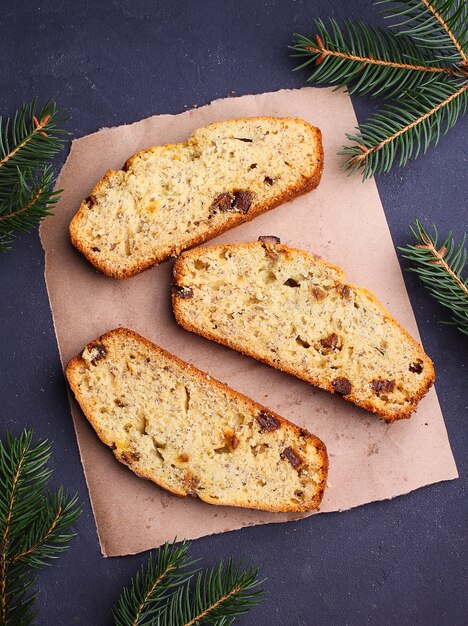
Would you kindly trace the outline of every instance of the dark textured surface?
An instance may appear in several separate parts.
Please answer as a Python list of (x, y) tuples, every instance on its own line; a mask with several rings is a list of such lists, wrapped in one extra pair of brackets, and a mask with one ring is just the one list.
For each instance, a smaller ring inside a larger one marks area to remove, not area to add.
[[(156, 0), (12, 2), (0, 0), (1, 112), (7, 114), (36, 95), (43, 100), (53, 94), (72, 114), (71, 130), (77, 138), (104, 126), (113, 126), (160, 113), (175, 113), (220, 97), (302, 86), (305, 74), (291, 72), (293, 65), (286, 51), (292, 32), (307, 32), (313, 16), (353, 17), (372, 22), (380, 20), (368, 1), (343, 2), (293, 1), (212, 1)], [(467, 340), (452, 328), (438, 325), (440, 311), (412, 276), (405, 276), (426, 350), (433, 357), (438, 374), (437, 387), (461, 479), (425, 488), (394, 500), (361, 507), (345, 513), (316, 516), (302, 522), (253, 528), (196, 541), (192, 553), (212, 565), (220, 557), (244, 553), (254, 562), (263, 564), (262, 572), (267, 578), (268, 599), (241, 621), (244, 625), (375, 624), (459, 625), (467, 621), (466, 521), (467, 379)], [(0, 435), (33, 426), (37, 435), (54, 440), (54, 484), (62, 483), (79, 493), (85, 507), (72, 548), (40, 576), (37, 625), (111, 625), (111, 609), (124, 585), (147, 555), (106, 560), (101, 557), (69, 411), (43, 275), (43, 252), (36, 232), (18, 238), (14, 250), (0, 257)], [(428, 224), (436, 220), (441, 231), (467, 229), (467, 161), (468, 119), (463, 121), (423, 158), (376, 180), (396, 246), (407, 242), (408, 224), (418, 215)], [(363, 119), (372, 106), (367, 101), (353, 98), (358, 118)]]

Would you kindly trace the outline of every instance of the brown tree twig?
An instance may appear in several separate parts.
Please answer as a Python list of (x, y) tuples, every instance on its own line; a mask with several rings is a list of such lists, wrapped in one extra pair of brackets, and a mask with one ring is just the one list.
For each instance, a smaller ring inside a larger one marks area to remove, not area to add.
[(194, 618), (185, 624), (183, 626), (194, 626), (199, 623), (203, 618), (216, 608), (222, 603), (230, 598), (240, 592), (241, 588), (239, 584), (228, 593), (219, 599)]
[(355, 156), (350, 163), (351, 164), (357, 161), (362, 161), (366, 159), (368, 155), (379, 150), (384, 146), (423, 122), (425, 120), (435, 114), (439, 110), (450, 103), (450, 102), (458, 97), (468, 89), (468, 84), (464, 84), (463, 86), (444, 100), (421, 116), (398, 131), (394, 133), (378, 144), (370, 147), (367, 147), (361, 144), (357, 144), (362, 154)]
[(44, 189), (40, 188), (39, 188), (34, 196), (30, 201), (29, 203), (13, 212), (2, 216), (0, 216), (0, 221), (9, 219), (29, 210), (29, 209), (36, 201)]
[(370, 56), (366, 57), (334, 50), (326, 48), (320, 36), (316, 34), (317, 47), (309, 45), (303, 48), (316, 53), (320, 53), (320, 57), (316, 58), (316, 65), (321, 64), (327, 56), (333, 56), (367, 64), (377, 65), (402, 69), (432, 73), (441, 73), (451, 75), (455, 75), (464, 74), (463, 70), (457, 70), (453, 68), (445, 67), (435, 67), (428, 65), (417, 65), (408, 63), (404, 63), (375, 58)]
[(169, 565), (159, 576), (145, 595), (136, 612), (135, 617), (132, 623), (132, 626), (137, 626), (141, 613), (149, 597), (150, 597), (154, 590), (164, 577), (167, 575), (169, 571), (173, 569), (173, 565)]
[(8, 538), (15, 497), (15, 492), (22, 466), (23, 465), (27, 448), (25, 447), (22, 451), (22, 455), (19, 461), (16, 473), (13, 478), (11, 491), (9, 499), (9, 507), (5, 522), (5, 526), (0, 547), (0, 558), (1, 562), (0, 575), (0, 595), (1, 605), (2, 623), (6, 623), (7, 615), (6, 573), (7, 569), (7, 556)]
[(463, 58), (462, 65), (467, 66), (468, 64), (468, 55), (464, 51), (461, 45), (448, 25), (442, 16), (428, 0), (420, 0), (425, 7), (433, 14), (447, 33), (453, 43), (459, 54)]
[(34, 135), (38, 134), (44, 137), (48, 136), (46, 132), (42, 130), (47, 124), (50, 119), (51, 115), (47, 115), (39, 121), (35, 115), (33, 118), (35, 128), (31, 134), (21, 143), (14, 149), (4, 156), (0, 161), (0, 167), (4, 165), (8, 161), (32, 139)]
[(59, 520), (62, 513), (62, 508), (59, 506), (56, 514), (50, 526), (42, 538), (27, 550), (22, 553), (15, 555), (11, 561), (13, 563), (23, 558), (34, 551), (45, 543), (55, 528)]
[(428, 261), (431, 264), (441, 266), (446, 272), (462, 290), (468, 298), (468, 287), (452, 269), (446, 261), (444, 257), (447, 249), (446, 246), (442, 246), (438, 251), (430, 238), (423, 234), (422, 237), (426, 244), (416, 244), (416, 248), (429, 250), (434, 257), (434, 260)]

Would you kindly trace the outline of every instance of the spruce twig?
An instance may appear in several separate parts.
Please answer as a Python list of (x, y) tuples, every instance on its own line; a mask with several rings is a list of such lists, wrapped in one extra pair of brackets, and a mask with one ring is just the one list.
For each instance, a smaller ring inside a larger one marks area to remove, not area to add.
[(385, 18), (397, 20), (391, 27), (397, 27), (401, 35), (409, 34), (418, 43), (432, 50), (436, 59), (444, 61), (451, 61), (464, 69), (468, 69), (468, 33), (467, 29), (468, 7), (464, 0), (381, 0), (375, 3), (384, 5), (387, 14)]
[(388, 172), (396, 162), (403, 167), (411, 157), (415, 158), (455, 124), (459, 116), (465, 114), (468, 98), (468, 11), (465, 0), (382, 0), (376, 4), (385, 5), (386, 17), (397, 21), (390, 27), (395, 30), (369, 27), (359, 22), (346, 21), (343, 29), (331, 18), (328, 26), (321, 20), (315, 20), (316, 34), (313, 38), (296, 35), (293, 56), (306, 58), (298, 68), (314, 67), (308, 80), (340, 87), (347, 86), (349, 92), (393, 99), (390, 103), (357, 127), (357, 133), (346, 135), (353, 143), (345, 147), (341, 153), (349, 156), (343, 167), (351, 173), (361, 169), (364, 179), (382, 172)]
[(119, 602), (113, 611), (114, 619), (116, 626), (141, 626), (153, 624), (158, 615), (164, 608), (164, 604), (177, 587), (190, 579), (193, 574), (189, 569), (195, 562), (188, 558), (189, 543), (184, 541), (179, 547), (174, 543), (165, 545), (159, 549), (156, 559), (150, 554), (146, 568), (142, 567), (131, 582), (130, 586), (122, 592)]
[(69, 530), (80, 514), (76, 496), (70, 497), (61, 487), (55, 495), (46, 490), (51, 471), (46, 468), (50, 455), (50, 446), (45, 440), (33, 445), (31, 431), (24, 431), (18, 438), (7, 435), (6, 444), (0, 442), (0, 626), (23, 626), (31, 623), (33, 616), (33, 607), (36, 596), (32, 591), (36, 579), (30, 573), (30, 569), (46, 565), (66, 549), (74, 534)]
[(368, 94), (374, 97), (393, 97), (405, 89), (413, 89), (431, 82), (441, 77), (462, 76), (462, 70), (448, 66), (441, 62), (434, 62), (430, 54), (426, 49), (418, 47), (409, 36), (398, 36), (389, 30), (368, 26), (360, 22), (345, 21), (343, 30), (334, 19), (329, 18), (329, 29), (322, 20), (316, 19), (317, 33), (313, 39), (300, 35), (296, 35), (296, 43), (291, 47), (295, 52), (292, 56), (307, 59), (296, 70), (315, 64), (313, 71), (308, 80), (321, 84), (334, 84), (339, 88), (347, 85), (349, 93)]
[(224, 565), (222, 561), (211, 570), (189, 570), (195, 561), (188, 560), (189, 543), (185, 542), (180, 546), (165, 544), (159, 551), (155, 561), (150, 554), (147, 569), (142, 568), (130, 585), (122, 594), (118, 604), (114, 610), (114, 618), (116, 626), (149, 626), (155, 624), (159, 626), (192, 626), (204, 624), (229, 625), (259, 602), (263, 592), (259, 588), (258, 569), (252, 568), (244, 569), (241, 564), (235, 565), (231, 559)]
[(359, 168), (363, 168), (363, 177), (367, 178), (376, 173), (388, 172), (397, 158), (401, 167), (412, 157), (417, 157), (420, 152), (426, 153), (431, 143), (437, 143), (441, 135), (446, 133), (466, 110), (468, 102), (468, 84), (456, 84), (434, 83), (421, 88), (418, 92), (408, 91), (396, 100), (396, 104), (388, 104), (359, 126), (357, 134), (347, 134), (348, 139), (356, 143), (343, 149), (340, 153), (349, 157), (344, 166), (352, 173)]
[(241, 565), (234, 566), (232, 559), (229, 559), (225, 567), (222, 561), (213, 569), (199, 573), (192, 593), (190, 582), (182, 585), (172, 597), (166, 611), (162, 614), (160, 622), (161, 626), (193, 626), (201, 624), (226, 625), (234, 623), (237, 617), (242, 615), (259, 602), (262, 593), (259, 589), (258, 568), (243, 570)]
[(466, 232), (458, 245), (450, 232), (442, 244), (439, 244), (439, 236), (436, 226), (433, 227), (433, 234), (429, 235), (418, 220), (411, 229), (416, 243), (400, 248), (402, 256), (412, 261), (413, 265), (409, 270), (417, 274), (426, 286), (431, 294), (439, 303), (450, 311), (452, 320), (446, 323), (454, 324), (463, 334), (468, 335), (468, 277), (463, 279), (463, 273), (466, 265), (467, 253), (465, 246), (467, 238)]
[(59, 111), (55, 103), (51, 99), (38, 111), (36, 101), (29, 105), (25, 105), (11, 118), (4, 119), (0, 116), (0, 252), (11, 248), (14, 232), (28, 230), (51, 212), (60, 195), (60, 190), (54, 191), (55, 175), (50, 166), (50, 162), (63, 148), (68, 132), (61, 127), (67, 118)]

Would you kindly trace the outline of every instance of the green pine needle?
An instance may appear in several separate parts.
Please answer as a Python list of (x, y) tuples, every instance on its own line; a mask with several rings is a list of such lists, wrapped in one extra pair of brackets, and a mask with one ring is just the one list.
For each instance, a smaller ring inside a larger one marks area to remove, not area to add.
[(13, 242), (14, 233), (28, 230), (39, 223), (46, 215), (50, 215), (60, 196), (61, 190), (54, 190), (55, 180), (55, 174), (49, 166), (45, 166), (37, 178), (31, 170), (27, 169), (23, 172), (18, 169), (17, 176), (17, 185), (6, 191), (2, 204), (2, 192), (0, 191), (0, 210), (0, 252), (10, 249)]
[(334, 19), (330, 17), (328, 30), (323, 20), (314, 20), (317, 34), (314, 40), (296, 34), (296, 41), (292, 49), (297, 52), (291, 56), (307, 58), (302, 64), (294, 69), (298, 70), (314, 64), (313, 71), (307, 80), (320, 84), (333, 84), (339, 88), (347, 85), (349, 93), (368, 94), (374, 97), (394, 97), (406, 89), (414, 89), (453, 74), (453, 70), (439, 62), (435, 63), (426, 50), (417, 46), (410, 37), (403, 36), (399, 37), (388, 30), (367, 26), (360, 22), (344, 21), (344, 32)]
[(387, 173), (396, 161), (399, 166), (404, 166), (410, 158), (416, 158), (421, 152), (426, 153), (431, 143), (437, 144), (441, 136), (454, 126), (459, 116), (465, 113), (468, 102), (468, 84), (435, 82), (416, 91), (408, 91), (396, 100), (394, 104), (388, 104), (359, 126), (357, 134), (347, 134), (347, 138), (356, 143), (345, 147), (338, 153), (349, 157), (343, 166), (351, 173), (362, 167), (363, 180), (377, 173)]
[(439, 303), (450, 311), (452, 320), (448, 323), (455, 325), (463, 334), (468, 335), (468, 278), (463, 278), (467, 257), (467, 251), (465, 245), (467, 238), (466, 232), (460, 243), (456, 244), (451, 231), (442, 244), (438, 243), (439, 236), (436, 226), (433, 227), (433, 235), (429, 235), (418, 220), (412, 230), (415, 240), (414, 244), (399, 248), (403, 257), (413, 262), (413, 266), (408, 270), (417, 274), (426, 286), (431, 294)]
[(55, 175), (50, 166), (50, 161), (63, 149), (68, 133), (61, 126), (67, 119), (58, 109), (53, 101), (49, 100), (41, 109), (37, 109), (36, 101), (29, 105), (25, 105), (11, 118), (4, 119), (0, 116), (0, 252), (10, 249), (15, 232), (28, 230), (49, 214), (60, 196), (60, 190), (54, 191)]
[(130, 586), (123, 591), (118, 604), (114, 609), (113, 613), (116, 626), (143, 626), (153, 624), (156, 617), (164, 608), (164, 604), (177, 587), (185, 583), (194, 573), (188, 569), (195, 563), (188, 558), (189, 543), (185, 541), (178, 546), (174, 543), (165, 545), (159, 549), (156, 559), (150, 554), (146, 568), (142, 567), (131, 582)]
[(387, 19), (393, 19), (397, 22), (391, 25), (392, 28), (399, 28), (398, 36), (409, 35), (419, 45), (432, 50), (436, 60), (464, 65), (468, 59), (468, 6), (465, 0), (381, 0), (375, 3), (384, 6)]
[(415, 158), (448, 131), (466, 111), (468, 96), (468, 10), (465, 0), (381, 0), (375, 4), (385, 4), (386, 17), (396, 18), (395, 30), (368, 27), (360, 22), (346, 21), (343, 29), (331, 18), (328, 26), (321, 20), (315, 20), (316, 35), (312, 37), (296, 35), (293, 56), (306, 58), (298, 68), (313, 68), (308, 81), (339, 86), (347, 86), (349, 92), (393, 99), (392, 103), (385, 106), (357, 127), (357, 133), (346, 135), (354, 144), (345, 147), (341, 153), (349, 157), (343, 167), (351, 173), (361, 170), (364, 179), (390, 170), (396, 162), (403, 167), (410, 158)]
[(0, 440), (0, 625), (5, 626), (24, 626), (31, 623), (34, 616), (33, 609), (36, 594), (31, 592), (36, 580), (30, 573), (30, 569), (46, 565), (66, 549), (74, 534), (69, 530), (80, 514), (76, 496), (71, 497), (60, 488), (54, 495), (47, 490), (47, 484), (51, 473), (47, 466), (50, 456), (50, 444), (45, 440), (33, 445), (31, 431), (24, 431), (18, 438), (7, 435), (5, 444)]
[(160, 626), (194, 626), (199, 624), (222, 625), (229, 625), (259, 602), (262, 593), (259, 589), (258, 569), (243, 570), (240, 565), (235, 566), (230, 558), (225, 568), (222, 561), (213, 569), (198, 573), (193, 590), (189, 582), (182, 585), (172, 597), (166, 611), (161, 615)]
[(224, 565), (222, 561), (211, 570), (189, 570), (195, 561), (189, 561), (188, 554), (189, 543), (185, 542), (178, 546), (174, 544), (166, 544), (159, 550), (155, 561), (150, 554), (147, 567), (142, 569), (132, 581), (130, 587), (124, 590), (118, 604), (114, 610), (114, 619), (116, 626), (192, 626), (206, 624), (221, 626), (228, 626), (260, 601), (263, 592), (259, 589), (258, 568), (244, 569), (241, 564), (235, 565), (231, 559)]

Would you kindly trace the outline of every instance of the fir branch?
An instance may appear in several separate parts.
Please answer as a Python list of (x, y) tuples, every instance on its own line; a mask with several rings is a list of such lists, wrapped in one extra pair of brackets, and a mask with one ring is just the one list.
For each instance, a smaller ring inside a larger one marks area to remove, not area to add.
[(26, 231), (39, 223), (46, 215), (50, 215), (60, 196), (61, 190), (54, 190), (55, 180), (55, 174), (49, 167), (45, 167), (40, 174), (40, 178), (36, 179), (31, 171), (27, 170), (24, 172), (18, 171), (18, 184), (3, 195), (0, 189), (0, 253), (11, 248), (14, 232)]
[(451, 61), (468, 70), (468, 8), (465, 0), (381, 0), (378, 4), (386, 5), (387, 18), (397, 18), (397, 23), (393, 25), (399, 28), (398, 36), (407, 34), (419, 44), (432, 50), (436, 59), (443, 61)]
[(349, 92), (389, 98), (394, 100), (357, 127), (358, 133), (346, 135), (355, 143), (345, 147), (341, 153), (349, 157), (343, 166), (351, 173), (361, 169), (364, 179), (379, 173), (388, 172), (397, 160), (401, 167), (412, 157), (416, 157), (456, 123), (458, 117), (466, 112), (468, 83), (468, 9), (464, 0), (380, 0), (390, 17), (397, 18), (398, 32), (369, 27), (359, 22), (346, 22), (344, 32), (334, 19), (330, 19), (328, 29), (320, 19), (315, 21), (317, 34), (312, 38), (296, 35), (295, 56), (307, 58), (297, 69), (314, 65), (309, 80), (341, 87), (347, 85)]
[(10, 119), (3, 120), (0, 116), (0, 253), (11, 247), (14, 233), (27, 230), (36, 225), (44, 217), (50, 214), (53, 207), (59, 198), (60, 190), (53, 191), (55, 180), (55, 175), (48, 163), (63, 147), (68, 133), (61, 126), (66, 119), (58, 110), (56, 104), (50, 100), (40, 110), (36, 112), (36, 102), (22, 108)]
[[(188, 559), (189, 542), (184, 542), (179, 546), (166, 544), (160, 549), (156, 561), (150, 556), (146, 569), (142, 568), (128, 588), (123, 591), (120, 600), (113, 613), (116, 626), (149, 626), (155, 624), (159, 626), (190, 626), (205, 624), (230, 625), (259, 601), (263, 592), (259, 590), (258, 569), (243, 569), (241, 565), (235, 566), (230, 558), (225, 568), (222, 561), (211, 570), (189, 570), (194, 562)], [(196, 573), (195, 584), (191, 583)]]
[(54, 102), (50, 99), (38, 112), (36, 99), (29, 105), (25, 105), (10, 118), (4, 119), (0, 115), (0, 188), (16, 183), (18, 169), (35, 167), (50, 160), (63, 149), (68, 132), (60, 127), (68, 118), (61, 113)]
[(36, 594), (30, 593), (36, 579), (30, 575), (30, 567), (36, 568), (45, 565), (68, 547), (68, 543), (74, 535), (68, 529), (76, 520), (80, 513), (76, 497), (70, 497), (60, 488), (57, 494), (51, 494), (46, 488), (50, 473), (46, 466), (50, 456), (50, 445), (45, 441), (32, 445), (32, 431), (25, 431), (17, 438), (7, 435), (5, 444), (0, 441), (0, 622), (1, 626), (21, 626), (31, 623), (33, 616), (32, 611)]
[(426, 286), (431, 294), (439, 303), (450, 311), (452, 319), (450, 323), (454, 325), (464, 334), (468, 336), (468, 278), (463, 278), (463, 273), (466, 265), (467, 253), (465, 246), (467, 236), (465, 232), (460, 244), (456, 244), (451, 232), (448, 235), (440, 247), (438, 241), (439, 237), (435, 224), (433, 235), (429, 235), (417, 219), (415, 226), (411, 228), (416, 243), (400, 248), (403, 257), (412, 261), (414, 265), (408, 270), (417, 274)]
[(449, 83), (434, 83), (416, 92), (407, 92), (397, 100), (395, 105), (391, 104), (384, 107), (359, 126), (357, 134), (347, 134), (348, 139), (354, 142), (354, 145), (344, 147), (340, 153), (349, 157), (343, 166), (351, 173), (362, 167), (363, 180), (377, 173), (388, 172), (397, 159), (399, 166), (404, 166), (410, 158), (416, 158), (421, 151), (426, 152), (431, 143), (437, 143), (441, 135), (454, 126), (460, 115), (465, 113), (468, 102), (468, 83), (461, 84)]
[(193, 626), (201, 624), (224, 625), (229, 625), (260, 601), (262, 592), (259, 588), (258, 568), (243, 570), (241, 565), (234, 566), (232, 559), (229, 559), (225, 568), (222, 561), (211, 570), (199, 573), (192, 593), (190, 581), (181, 586), (171, 598), (167, 608), (160, 618), (160, 626)]
[(315, 63), (313, 71), (307, 80), (321, 84), (325, 83), (342, 87), (347, 85), (350, 93), (369, 94), (373, 96), (393, 97), (405, 89), (414, 89), (442, 77), (463, 75), (463, 70), (434, 62), (425, 50), (416, 46), (410, 37), (399, 37), (384, 29), (371, 27), (359, 22), (345, 21), (345, 32), (341, 29), (336, 21), (330, 17), (328, 29), (322, 20), (317, 19), (315, 23), (317, 34), (313, 40), (301, 35), (296, 35), (296, 43), (291, 48), (296, 51), (295, 57), (306, 57), (306, 61), (297, 67), (296, 71)]
[(146, 568), (142, 567), (130, 584), (122, 593), (118, 605), (114, 608), (113, 615), (116, 626), (143, 626), (153, 624), (157, 616), (164, 607), (164, 603), (177, 586), (183, 584), (192, 576), (193, 572), (187, 570), (193, 565), (194, 561), (190, 560), (187, 555), (189, 544), (184, 541), (179, 547), (174, 543), (165, 545), (159, 549), (156, 561), (151, 553)]
[(80, 511), (76, 494), (70, 497), (61, 486), (56, 494), (43, 493), (44, 505), (41, 510), (37, 512), (35, 521), (23, 535), (17, 543), (15, 553), (12, 559), (12, 563), (23, 562), (34, 567), (48, 565), (47, 559), (56, 559), (61, 552), (68, 550), (68, 544), (75, 534), (67, 531), (77, 519)]

